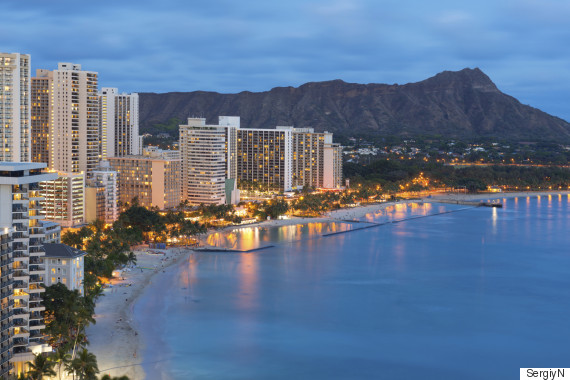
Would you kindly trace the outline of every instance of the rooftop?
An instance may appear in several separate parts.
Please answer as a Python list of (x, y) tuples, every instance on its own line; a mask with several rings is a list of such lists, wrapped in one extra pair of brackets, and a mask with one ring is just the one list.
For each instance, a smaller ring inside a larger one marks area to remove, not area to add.
[(47, 167), (47, 163), (24, 162), (12, 162), (0, 161), (0, 171), (17, 171), (37, 169), (43, 169)]
[(45, 243), (43, 244), (45, 251), (45, 258), (75, 258), (86, 255), (86, 252), (80, 250), (61, 243)]

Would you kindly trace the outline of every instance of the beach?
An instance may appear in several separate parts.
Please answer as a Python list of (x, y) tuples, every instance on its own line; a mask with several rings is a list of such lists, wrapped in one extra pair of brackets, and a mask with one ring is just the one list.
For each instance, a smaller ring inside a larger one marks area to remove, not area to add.
[[(106, 374), (113, 376), (127, 375), (132, 380), (144, 379), (145, 375), (140, 364), (144, 361), (149, 362), (151, 358), (142, 358), (140, 353), (144, 350), (139, 339), (139, 334), (133, 324), (132, 315), (133, 304), (146, 286), (152, 282), (153, 275), (171, 265), (175, 265), (188, 256), (192, 250), (183, 248), (172, 248), (161, 251), (165, 254), (150, 254), (143, 251), (136, 251), (137, 263), (135, 267), (125, 272), (117, 279), (113, 280), (113, 286), (104, 290), (105, 295), (97, 301), (95, 320), (98, 322), (87, 329), (87, 333), (90, 343), (89, 350), (97, 356), (101, 375)], [(435, 194), (430, 198), (381, 203), (331, 211), (319, 218), (292, 218), (280, 220), (274, 220), (243, 226), (233, 226), (210, 232), (215, 233), (249, 227), (277, 227), (288, 225), (304, 224), (313, 222), (344, 221), (357, 220), (368, 214), (392, 206), (397, 203), (426, 202), (438, 202), (438, 200), (452, 200), (463, 201), (488, 200), (519, 197), (526, 197), (556, 195), (561, 194), (565, 196), (570, 195), (570, 191), (550, 191), (546, 192), (524, 192), (465, 194)]]
[(153, 275), (172, 265), (176, 264), (186, 256), (189, 250), (182, 248), (173, 248), (165, 250), (152, 250), (163, 253), (153, 254), (142, 251), (135, 251), (137, 258), (137, 265), (122, 272), (119, 277), (112, 280), (112, 286), (104, 289), (103, 296), (99, 298), (96, 305), (95, 316), (96, 324), (88, 327), (87, 332), (90, 344), (88, 349), (97, 356), (98, 365), (101, 375), (106, 374), (113, 376), (127, 375), (132, 380), (145, 378), (140, 364), (142, 360), (139, 354), (141, 348), (138, 333), (132, 324), (132, 312), (133, 304), (147, 285), (151, 283)]

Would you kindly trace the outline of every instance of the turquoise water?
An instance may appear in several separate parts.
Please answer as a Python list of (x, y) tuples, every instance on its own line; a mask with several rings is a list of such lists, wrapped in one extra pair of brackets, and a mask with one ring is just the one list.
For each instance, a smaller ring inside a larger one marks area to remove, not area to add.
[[(399, 205), (363, 219), (369, 222), (381, 222), (448, 211), (454, 212), (326, 237), (319, 237), (325, 226), (306, 227), (305, 232), (288, 242), (281, 240), (272, 248), (250, 253), (194, 253), (182, 265), (157, 276), (135, 306), (135, 318), (146, 346), (143, 356), (148, 379), (413, 379), (481, 379), (516, 378), (520, 367), (567, 367), (570, 337), (567, 321), (570, 311), (570, 225), (569, 198), (565, 195), (536, 198), (519, 198), (504, 200), (504, 208), (498, 209), (431, 204)], [(292, 236), (283, 231), (266, 232), (277, 240)], [(254, 243), (265, 244), (267, 240), (256, 240), (253, 232)]]

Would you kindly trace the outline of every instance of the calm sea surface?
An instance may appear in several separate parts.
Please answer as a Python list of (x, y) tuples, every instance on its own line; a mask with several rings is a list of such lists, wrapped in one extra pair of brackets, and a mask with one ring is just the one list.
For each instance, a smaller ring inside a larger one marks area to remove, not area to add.
[(504, 199), (504, 209), (498, 209), (432, 204), (397, 205), (361, 220), (371, 222), (381, 222), (449, 211), (454, 212), (325, 237), (326, 233), (363, 227), (364, 223), (316, 224), (269, 229), (247, 228), (229, 236), (219, 235), (210, 239), (211, 244), (242, 249), (274, 244), (271, 248), (249, 253), (194, 253), (179, 267), (173, 267), (156, 277), (135, 306), (135, 318), (146, 346), (143, 355), (148, 379), (456, 379), (482, 379), (517, 378), (520, 367), (568, 367), (570, 362), (570, 199), (564, 196)]

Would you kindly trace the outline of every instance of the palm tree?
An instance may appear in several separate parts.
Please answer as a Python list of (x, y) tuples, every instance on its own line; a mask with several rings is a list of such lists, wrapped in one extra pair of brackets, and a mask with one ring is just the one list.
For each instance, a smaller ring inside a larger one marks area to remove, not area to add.
[(72, 360), (66, 365), (66, 369), (68, 373), (73, 373), (75, 379), (76, 374), (79, 380), (96, 380), (96, 374), (99, 373), (96, 357), (94, 354), (90, 353), (84, 348), (79, 354), (79, 355)]
[(67, 349), (63, 347), (58, 349), (51, 355), (51, 359), (57, 366), (58, 378), (61, 380), (61, 369), (71, 360), (71, 356), (68, 353)]
[(31, 379), (36, 380), (42, 380), (44, 376), (55, 376), (56, 372), (53, 369), (55, 362), (52, 362), (48, 357), (38, 353), (35, 357), (33, 362), (28, 362), (29, 367), (30, 369), (27, 374)]

